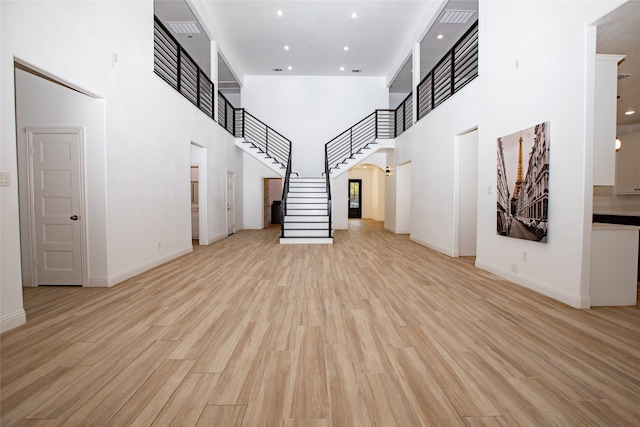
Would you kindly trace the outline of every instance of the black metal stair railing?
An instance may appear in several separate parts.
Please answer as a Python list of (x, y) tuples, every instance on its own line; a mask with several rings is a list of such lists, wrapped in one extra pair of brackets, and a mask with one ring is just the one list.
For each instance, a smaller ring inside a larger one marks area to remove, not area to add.
[(355, 155), (360, 153), (377, 139), (393, 139), (395, 136), (395, 110), (377, 110), (363, 119), (325, 144), (325, 155), (329, 170), (337, 168), (341, 164), (345, 164), (349, 159), (353, 159)]
[(250, 143), (268, 158), (273, 159), (274, 163), (279, 163), (282, 169), (286, 169), (289, 162), (291, 150), (291, 141), (243, 109), (242, 110), (243, 119), (242, 117), (243, 128), (242, 135), (246, 141)]
[(286, 169), (290, 159), (291, 145), (291, 141), (252, 115), (242, 108), (234, 108), (222, 93), (218, 93), (218, 123), (236, 138), (244, 138), (246, 142), (256, 148), (268, 158), (272, 159), (274, 163), (279, 164), (281, 169)]

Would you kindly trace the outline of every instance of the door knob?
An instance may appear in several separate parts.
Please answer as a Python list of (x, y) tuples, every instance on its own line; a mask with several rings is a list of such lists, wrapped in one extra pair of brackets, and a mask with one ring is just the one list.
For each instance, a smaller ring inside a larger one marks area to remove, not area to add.
[(77, 221), (79, 219), (78, 215), (72, 215), (70, 218), (70, 220)]

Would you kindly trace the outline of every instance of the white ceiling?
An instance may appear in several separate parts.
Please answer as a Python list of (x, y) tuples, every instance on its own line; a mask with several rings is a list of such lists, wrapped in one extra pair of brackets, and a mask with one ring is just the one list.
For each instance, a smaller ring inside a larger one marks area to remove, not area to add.
[[(383, 76), (387, 78), (392, 92), (408, 93), (412, 90), (411, 67), (411, 47), (416, 40), (421, 40), (421, 71), (424, 76), (477, 18), (477, 12), (466, 25), (437, 23), (444, 9), (477, 10), (477, 0), (451, 0), (446, 5), (437, 0), (376, 0), (372, 1), (304, 0), (155, 0), (155, 13), (163, 21), (197, 20), (207, 24), (202, 34), (187, 35), (173, 34), (204, 70), (208, 72), (210, 50), (209, 35), (217, 41), (223, 59), (219, 68), (220, 88), (237, 86), (232, 82), (240, 75), (272, 75)], [(619, 72), (633, 75), (619, 81), (619, 102), (618, 125), (640, 124), (640, 1), (632, 0), (597, 22), (598, 30), (597, 53), (625, 54), (626, 58), (619, 68)], [(630, 117), (623, 114), (628, 109), (639, 111)], [(437, 40), (436, 34), (444, 34), (443, 39)], [(282, 17), (275, 14), (279, 10), (283, 11)], [(350, 17), (354, 11), (358, 14), (357, 18)], [(343, 50), (344, 46), (349, 46), (348, 53)], [(287, 51), (283, 48), (286, 44), (291, 48)], [(362, 70), (358, 74), (351, 70)]]

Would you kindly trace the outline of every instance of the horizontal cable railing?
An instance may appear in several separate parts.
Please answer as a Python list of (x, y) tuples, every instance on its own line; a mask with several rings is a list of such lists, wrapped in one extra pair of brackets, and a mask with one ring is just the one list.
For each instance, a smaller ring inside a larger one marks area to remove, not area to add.
[(242, 135), (246, 141), (252, 144), (268, 157), (272, 158), (275, 163), (279, 163), (282, 168), (286, 168), (291, 150), (291, 141), (259, 120), (243, 109), (242, 114), (243, 131)]
[(168, 31), (158, 18), (154, 16), (154, 72), (212, 119), (214, 118), (213, 100), (214, 94), (214, 85), (208, 77)]
[(478, 20), (473, 25), (453, 47), (425, 77), (417, 87), (418, 98), (417, 119), (419, 120), (430, 112), (475, 78), (478, 74)]
[(376, 110), (375, 112), (366, 117), (325, 144), (325, 152), (328, 169), (333, 169), (344, 163), (349, 159), (353, 159), (354, 155), (358, 154), (371, 143), (378, 139), (391, 139), (395, 137), (395, 110)]
[(399, 136), (413, 125), (413, 95), (411, 92), (400, 104), (395, 110), (395, 137)]

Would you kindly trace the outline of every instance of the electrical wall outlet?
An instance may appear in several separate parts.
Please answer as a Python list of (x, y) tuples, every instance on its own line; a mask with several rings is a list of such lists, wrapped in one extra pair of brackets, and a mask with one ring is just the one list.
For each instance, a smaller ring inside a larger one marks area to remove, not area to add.
[(517, 273), (518, 271), (518, 265), (514, 263), (513, 264), (512, 262), (511, 267), (512, 272)]

